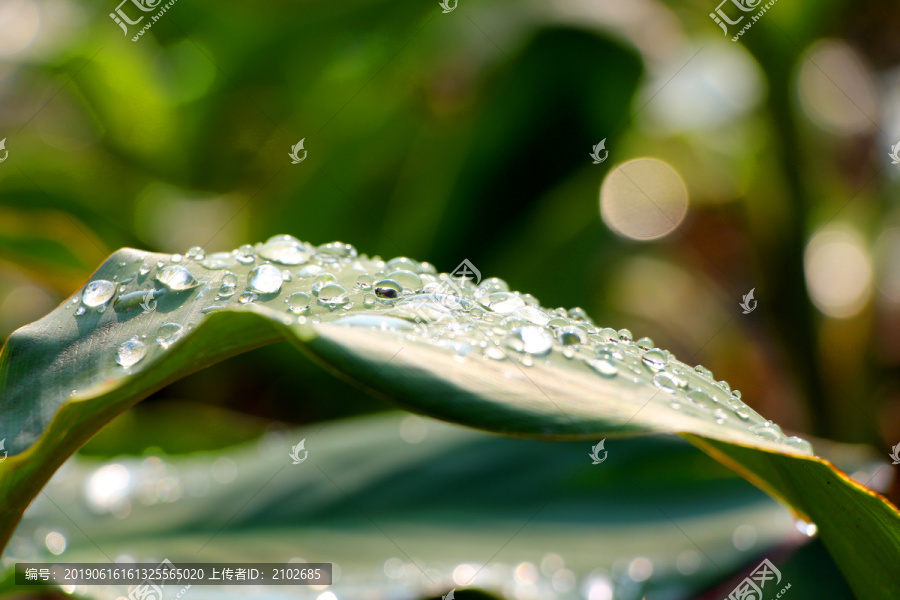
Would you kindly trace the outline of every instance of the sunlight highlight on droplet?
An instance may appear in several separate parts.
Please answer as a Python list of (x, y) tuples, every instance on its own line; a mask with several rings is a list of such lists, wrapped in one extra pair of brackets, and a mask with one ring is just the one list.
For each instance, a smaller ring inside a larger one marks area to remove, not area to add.
[(807, 246), (804, 258), (805, 274), (811, 299), (820, 311), (829, 316), (836, 318), (846, 318), (856, 315), (865, 305), (871, 295), (872, 283), (872, 271), (871, 258), (860, 236), (853, 230), (845, 227), (821, 232), (814, 236)]
[(92, 474), (88, 480), (85, 489), (86, 500), (93, 511), (100, 513), (108, 512), (124, 502), (129, 492), (130, 476), (129, 470), (125, 466), (116, 463), (102, 467)]
[(600, 192), (600, 210), (603, 221), (613, 231), (624, 237), (639, 240), (649, 240), (662, 237), (670, 233), (680, 225), (686, 216), (688, 204), (687, 190), (681, 176), (670, 166), (661, 160), (649, 158), (640, 158), (623, 163), (612, 170), (602, 184)]

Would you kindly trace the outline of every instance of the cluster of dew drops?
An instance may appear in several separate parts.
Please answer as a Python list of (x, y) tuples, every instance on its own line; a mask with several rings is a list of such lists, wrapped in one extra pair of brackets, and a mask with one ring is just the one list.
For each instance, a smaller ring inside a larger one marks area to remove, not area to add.
[[(511, 291), (504, 280), (492, 277), (479, 282), (438, 272), (431, 264), (401, 257), (385, 261), (360, 255), (352, 245), (336, 242), (314, 246), (288, 235), (278, 235), (257, 246), (245, 245), (233, 251), (208, 255), (198, 246), (151, 266), (143, 262), (131, 276), (121, 281), (93, 280), (72, 300), (77, 318), (91, 310), (102, 313), (111, 303), (118, 312), (138, 311), (167, 294), (180, 294), (201, 287), (195, 300), (206, 299), (201, 316), (227, 307), (229, 303), (264, 305), (284, 311), (285, 323), (310, 321), (379, 328), (448, 349), (462, 359), (513, 361), (526, 368), (540, 361), (550, 364), (553, 355), (580, 362), (602, 378), (626, 378), (658, 388), (652, 400), (676, 413), (696, 415), (721, 425), (739, 426), (768, 441), (783, 444), (800, 453), (813, 453), (810, 443), (798, 437), (787, 437), (775, 423), (765, 420), (742, 401), (740, 392), (724, 381), (716, 381), (710, 370), (701, 365), (690, 367), (646, 337), (635, 340), (629, 330), (596, 327), (582, 308), (543, 308), (532, 295)], [(147, 344), (138, 335), (117, 346), (115, 361), (128, 370), (148, 354)], [(163, 352), (183, 338), (185, 328), (177, 323), (164, 323), (156, 330), (156, 346)], [(252, 267), (245, 280), (230, 270), (239, 264)]]

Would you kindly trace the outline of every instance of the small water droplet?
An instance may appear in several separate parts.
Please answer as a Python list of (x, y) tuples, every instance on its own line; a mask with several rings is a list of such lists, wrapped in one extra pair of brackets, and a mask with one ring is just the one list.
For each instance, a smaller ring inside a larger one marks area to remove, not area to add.
[(599, 358), (588, 360), (586, 362), (591, 368), (604, 377), (614, 377), (618, 372), (618, 367), (613, 361), (607, 358)]
[(713, 415), (716, 423), (720, 425), (724, 424), (727, 420), (728, 416), (727, 412), (723, 408), (718, 408), (714, 410)]
[(702, 365), (697, 364), (694, 368), (695, 371), (702, 376), (711, 381), (713, 380), (713, 376), (711, 371)]
[(662, 390), (674, 394), (679, 389), (687, 388), (687, 381), (666, 371), (660, 371), (654, 375), (653, 380), (654, 384)]
[(760, 437), (774, 441), (780, 441), (785, 437), (779, 426), (770, 421), (766, 421), (766, 422), (755, 425), (750, 428), (753, 433)]
[(636, 341), (636, 345), (641, 349), (645, 351), (652, 349), (655, 345), (652, 339), (648, 337), (643, 337)]
[(281, 237), (276, 236), (265, 243), (259, 250), (259, 255), (263, 258), (280, 264), (293, 266), (303, 264), (309, 261), (312, 254), (312, 248), (289, 236)]
[(357, 279), (357, 287), (360, 289), (367, 290), (371, 289), (374, 283), (374, 278), (371, 274), (363, 273)]
[(181, 325), (174, 323), (167, 323), (158, 327), (157, 332), (156, 341), (163, 349), (168, 349), (182, 337), (183, 333), (183, 328)]
[(226, 261), (214, 259), (205, 259), (207, 260), (202, 260), (199, 264), (203, 267), (208, 270), (220, 270), (228, 268), (232, 266), (232, 261)]
[(502, 279), (494, 277), (483, 279), (478, 286), (476, 294), (479, 297), (491, 294), (497, 292), (510, 292), (510, 289), (507, 283)]
[(240, 263), (245, 265), (252, 264), (256, 259), (254, 247), (248, 244), (244, 244), (234, 251), (234, 258)]
[(218, 295), (218, 299), (230, 298), (236, 291), (238, 280), (237, 275), (231, 272), (226, 272), (223, 276)]
[(133, 339), (123, 343), (118, 347), (116, 355), (116, 362), (120, 365), (126, 368), (131, 367), (141, 361), (146, 354), (146, 346), (140, 341)]
[[(727, 393), (731, 393), (731, 389), (730, 386), (727, 381), (722, 380), (722, 381), (717, 382), (717, 384), (721, 389)], [(739, 395), (736, 397), (740, 397)]]
[(84, 314), (86, 311), (85, 307), (83, 306), (79, 306), (81, 307), (77, 308), (74, 314), (79, 316)]
[(616, 330), (609, 328), (604, 328), (597, 332), (597, 334), (600, 338), (606, 342), (615, 342), (619, 340), (619, 336)]
[(370, 293), (366, 293), (363, 298), (363, 305), (368, 308), (374, 307), (377, 302), (377, 298), (374, 294)]
[(506, 292), (494, 292), (477, 300), (482, 305), (496, 313), (503, 314), (511, 313), (521, 308), (526, 306), (524, 301), (520, 297), (515, 294)]
[(402, 286), (397, 282), (390, 279), (382, 279), (374, 284), (374, 292), (377, 297), (385, 299), (394, 299), (400, 297), (402, 290)]
[[(558, 329), (557, 334), (557, 338), (560, 344), (564, 346), (570, 346), (581, 345), (587, 343), (587, 334), (580, 328), (572, 326), (569, 326)], [(515, 313), (518, 314), (519, 310)]]
[(267, 295), (270, 294), (276, 294), (280, 292), (284, 281), (280, 270), (276, 267), (270, 264), (262, 264), (252, 269), (249, 274), (248, 279), (248, 285), (252, 291)]
[(322, 287), (327, 286), (325, 285), (336, 283), (337, 281), (336, 277), (330, 273), (325, 272), (316, 276), (311, 286), (311, 290), (314, 295), (318, 295), (318, 294)]
[(199, 281), (192, 275), (190, 271), (183, 266), (179, 265), (173, 265), (162, 269), (155, 277), (157, 281), (172, 291), (179, 292), (194, 288), (199, 285)]
[(146, 263), (142, 263), (140, 267), (138, 272), (140, 276), (145, 276), (150, 273), (150, 268)]
[(485, 356), (493, 360), (501, 361), (506, 359), (505, 353), (499, 348), (495, 346), (490, 346), (484, 351)]
[(188, 260), (197, 261), (202, 261), (205, 257), (205, 251), (202, 247), (194, 246), (189, 249), (185, 255)]
[(405, 270), (415, 273), (420, 273), (427, 272), (422, 269), (422, 265), (418, 263), (414, 260), (407, 257), (397, 257), (388, 261), (385, 265), (386, 271)]
[(410, 271), (404, 270), (397, 270), (388, 274), (385, 279), (393, 280), (401, 285), (402, 289), (405, 293), (412, 293), (421, 289), (423, 284), (420, 277), (416, 274)]
[(295, 275), (301, 278), (310, 278), (315, 277), (321, 274), (325, 271), (323, 267), (319, 265), (307, 265), (296, 272)]
[(618, 340), (624, 342), (628, 343), (632, 342), (633, 338), (632, 332), (627, 329), (621, 329), (617, 331)]
[(795, 436), (790, 436), (785, 439), (784, 442), (787, 445), (802, 452), (812, 454), (813, 452), (813, 448), (810, 442), (802, 438)]
[(85, 287), (82, 296), (83, 305), (90, 307), (96, 307), (106, 303), (114, 294), (116, 290), (116, 286), (113, 282), (105, 280), (96, 280), (88, 283)]
[(514, 344), (516, 350), (529, 354), (541, 356), (549, 353), (553, 346), (553, 339), (551, 335), (541, 327), (533, 326), (525, 326), (513, 330), (512, 337), (521, 342), (521, 345)]
[(298, 313), (305, 312), (309, 307), (311, 300), (310, 295), (303, 292), (295, 292), (288, 297), (286, 301), (291, 312)]
[(668, 365), (668, 358), (664, 351), (657, 348), (653, 348), (643, 354), (641, 359), (644, 365), (654, 372), (662, 371)]
[(282, 277), (283, 281), (288, 282), (292, 281), (293, 277), (289, 270), (282, 270)]
[(249, 304), (255, 302), (259, 296), (255, 293), (250, 291), (244, 291), (239, 297), (238, 301), (242, 304)]
[(705, 407), (712, 403), (713, 401), (709, 394), (700, 388), (695, 388), (687, 393), (688, 400), (699, 406)]
[(318, 303), (333, 308), (343, 305), (349, 302), (349, 297), (345, 288), (335, 283), (330, 283), (325, 285), (319, 290), (318, 297)]
[(322, 244), (316, 248), (316, 255), (318, 259), (324, 262), (337, 262), (343, 260), (356, 258), (358, 254), (356, 248), (349, 244), (338, 242), (330, 242), (332, 243)]

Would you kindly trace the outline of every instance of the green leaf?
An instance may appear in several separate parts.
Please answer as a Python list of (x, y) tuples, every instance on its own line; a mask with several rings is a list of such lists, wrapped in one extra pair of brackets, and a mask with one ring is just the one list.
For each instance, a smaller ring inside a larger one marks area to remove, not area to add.
[[(280, 562), (298, 556), (310, 561), (337, 563), (343, 575), (331, 589), (338, 597), (421, 597), (455, 587), (449, 577), (460, 564), (489, 565), (471, 585), (497, 591), (515, 582), (515, 566), (526, 561), (538, 567), (549, 552), (581, 583), (593, 573), (615, 574), (610, 582), (623, 594), (630, 584), (633, 597), (665, 595), (679, 589), (679, 597), (696, 597), (713, 584), (745, 566), (755, 566), (760, 552), (782, 554), (798, 542), (790, 512), (729, 470), (678, 437), (653, 436), (610, 441), (611, 455), (599, 468), (585, 460), (585, 443), (502, 437), (415, 416), (395, 413), (354, 418), (292, 430), (272, 430), (255, 442), (186, 456), (118, 457), (105, 463), (75, 457), (49, 481), (15, 534), (13, 547), (33, 550), (42, 530), (62, 532), (68, 543), (59, 558), (44, 550), (34, 560), (105, 563), (108, 557), (130, 555), (136, 560)], [(809, 598), (816, 597), (804, 571), (822, 580), (830, 560), (818, 561), (820, 569), (798, 569), (779, 558), (782, 575)], [(620, 566), (638, 555), (653, 562), (653, 578), (640, 584), (619, 580)], [(192, 427), (173, 419), (155, 419), (159, 438), (189, 434)], [(758, 538), (751, 549), (737, 551), (731, 539), (736, 526), (752, 527)], [(118, 495), (106, 495), (110, 471), (127, 474), (128, 486)], [(289, 447), (306, 438), (309, 460), (294, 466), (288, 456)], [(221, 598), (222, 589), (202, 585), (191, 590), (201, 598)], [(839, 597), (846, 584), (833, 572), (829, 598)], [(188, 406), (181, 411), (184, 420), (211, 416)], [(405, 565), (406, 577), (385, 574), (384, 565)], [(689, 555), (696, 571), (685, 575), (675, 567)], [(227, 480), (213, 478), (219, 462), (231, 466)], [(269, 589), (271, 598), (289, 597), (294, 591)], [(537, 589), (551, 584), (546, 564)], [(54, 506), (66, 498), (65, 516)], [(127, 595), (127, 590), (103, 589), (107, 593)], [(140, 410), (142, 419), (156, 407)]]
[[(530, 296), (507, 292), (504, 282), (486, 278), (477, 289), (471, 281), (438, 277), (432, 266), (402, 258), (386, 263), (356, 254), (356, 250), (339, 242), (314, 248), (292, 238), (279, 237), (257, 246), (195, 260), (123, 249), (106, 261), (86, 285), (88, 305), (99, 292), (115, 291), (105, 310), (88, 306), (82, 315), (78, 295), (43, 319), (12, 334), (0, 357), (0, 436), (11, 454), (0, 466), (0, 531), (5, 542), (29, 502), (63, 461), (114, 416), (172, 380), (247, 349), (286, 338), (331, 369), (412, 410), (457, 423), (501, 433), (552, 438), (595, 440), (611, 434), (678, 433), (733, 465), (765, 489), (789, 503), (799, 515), (816, 520), (822, 539), (859, 597), (887, 599), (900, 585), (900, 573), (877, 565), (895, 564), (900, 557), (900, 515), (887, 501), (850, 480), (829, 463), (813, 456), (804, 440), (785, 437), (777, 426), (764, 420), (704, 371), (688, 367), (663, 350), (647, 350), (653, 342), (632, 343), (629, 335), (595, 327), (581, 310), (541, 309)], [(396, 294), (396, 284), (381, 283), (378, 297), (357, 285), (360, 275), (365, 286), (388, 275), (411, 293)], [(307, 315), (291, 312), (300, 291), (313, 300)], [(216, 297), (226, 279), (236, 279), (239, 287), (227, 298)], [(255, 300), (245, 288), (256, 273), (259, 295)], [(180, 339), (172, 339), (178, 325), (184, 328)], [(267, 259), (291, 264), (261, 265)], [(282, 283), (280, 270), (294, 274)]]

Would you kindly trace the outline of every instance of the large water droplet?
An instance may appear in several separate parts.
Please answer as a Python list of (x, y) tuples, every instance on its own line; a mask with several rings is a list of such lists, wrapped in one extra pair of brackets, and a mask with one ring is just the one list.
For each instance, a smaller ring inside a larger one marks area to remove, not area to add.
[(263, 294), (275, 294), (280, 292), (284, 280), (280, 269), (270, 264), (263, 264), (252, 269), (248, 277), (248, 284), (251, 290)]
[(656, 372), (661, 371), (668, 365), (668, 356), (662, 349), (654, 348), (642, 354), (642, 361), (651, 371)]
[(162, 269), (157, 274), (155, 279), (170, 290), (178, 292), (190, 289), (199, 285), (199, 281), (184, 266), (174, 265)]
[(184, 330), (181, 325), (174, 323), (167, 323), (158, 327), (157, 332), (156, 341), (163, 349), (168, 349), (182, 337)]
[(295, 292), (288, 297), (286, 301), (290, 310), (295, 313), (301, 313), (308, 310), (311, 300), (310, 295), (303, 292)]
[(318, 303), (332, 308), (344, 305), (349, 301), (349, 297), (345, 288), (335, 283), (330, 283), (320, 288), (318, 295)]
[(120, 365), (126, 368), (131, 367), (141, 361), (146, 354), (146, 346), (140, 341), (133, 339), (123, 343), (118, 347), (116, 355), (116, 362)]
[(114, 294), (116, 290), (116, 286), (113, 282), (105, 280), (96, 280), (88, 283), (85, 287), (82, 296), (83, 305), (90, 307), (96, 307), (106, 303)]

